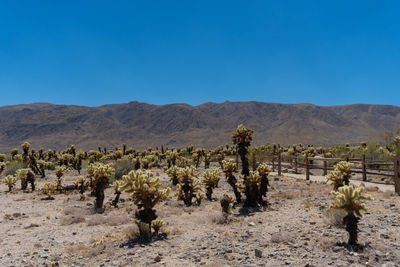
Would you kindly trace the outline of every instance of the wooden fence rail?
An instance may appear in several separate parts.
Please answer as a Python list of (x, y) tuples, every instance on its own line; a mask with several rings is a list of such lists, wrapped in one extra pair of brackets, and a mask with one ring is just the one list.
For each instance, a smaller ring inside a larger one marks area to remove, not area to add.
[[(310, 170), (315, 169), (319, 169), (323, 170), (323, 176), (327, 175), (329, 171), (334, 169), (333, 165), (340, 161), (346, 161), (356, 163), (356, 165), (351, 170), (352, 173), (362, 173), (362, 181), (367, 181), (367, 175), (375, 175), (389, 177), (393, 178), (396, 193), (400, 195), (400, 164), (399, 157), (396, 157), (393, 162), (391, 162), (380, 160), (366, 160), (365, 154), (360, 158), (333, 158), (311, 157), (307, 155), (282, 155), (279, 153), (275, 155), (265, 156), (261, 156), (258, 161), (261, 162), (268, 162), (272, 165), (272, 169), (275, 173), (276, 165), (277, 163), (277, 169), (278, 175), (281, 175), (283, 163), (289, 164), (296, 174), (298, 172), (298, 168), (300, 167), (305, 169), (306, 180), (310, 180)], [(253, 153), (252, 158), (252, 167), (255, 171), (257, 164), (257, 158)], [(313, 164), (317, 161), (322, 163), (322, 165)], [(378, 171), (385, 171), (383, 172), (376, 172)]]

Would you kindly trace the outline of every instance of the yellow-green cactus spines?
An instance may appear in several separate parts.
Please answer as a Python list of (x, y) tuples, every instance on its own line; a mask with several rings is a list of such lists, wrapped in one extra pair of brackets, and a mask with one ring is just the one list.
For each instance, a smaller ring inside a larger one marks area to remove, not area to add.
[(217, 187), (220, 179), (221, 177), (222, 171), (218, 169), (208, 169), (204, 172), (202, 181), (205, 185), (206, 189), (206, 195), (208, 200), (211, 201), (212, 199), (212, 197), (213, 189)]
[(366, 211), (367, 209), (364, 201), (369, 200), (373, 200), (371, 196), (362, 194), (364, 189), (363, 187), (355, 187), (352, 185), (348, 186), (343, 186), (338, 189), (338, 191), (332, 191), (332, 193), (336, 198), (336, 202), (332, 206), (332, 208), (337, 209), (342, 209), (346, 211), (347, 215), (343, 218), (343, 222), (346, 226), (346, 229), (349, 234), (348, 245), (353, 246), (357, 246), (358, 228), (358, 222), (361, 216), (361, 211)]
[(235, 176), (232, 174), (235, 172), (237, 172), (237, 167), (234, 161), (232, 160), (224, 160), (222, 161), (223, 167), (223, 171), (225, 174), (225, 176), (229, 185), (231, 186), (234, 192), (236, 200), (237, 203), (241, 203), (241, 195), (237, 187), (237, 180)]

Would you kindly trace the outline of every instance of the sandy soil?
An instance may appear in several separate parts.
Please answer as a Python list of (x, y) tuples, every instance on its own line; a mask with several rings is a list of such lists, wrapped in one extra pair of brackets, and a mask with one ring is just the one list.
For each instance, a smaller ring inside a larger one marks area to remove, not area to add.
[[(366, 185), (369, 192), (375, 199), (368, 204), (369, 210), (363, 217), (359, 224), (359, 242), (367, 247), (361, 252), (351, 252), (335, 243), (347, 241), (347, 233), (340, 223), (341, 214), (329, 208), (329, 204), (333, 202), (333, 197), (330, 193), (331, 187), (323, 182), (311, 182), (285, 176), (280, 178), (273, 174), (270, 179), (271, 187), (267, 197), (269, 206), (263, 210), (253, 211), (235, 209), (228, 222), (224, 222), (219, 202), (204, 200), (200, 206), (186, 207), (172, 195), (172, 199), (156, 207), (159, 218), (167, 222), (162, 231), (168, 235), (166, 239), (156, 241), (148, 245), (127, 246), (127, 236), (137, 230), (134, 221), (135, 206), (132, 205), (128, 195), (121, 195), (125, 202), (119, 204), (118, 208), (111, 207), (110, 203), (113, 198), (113, 189), (106, 189), (106, 210), (104, 214), (96, 214), (92, 212), (94, 199), (88, 195), (86, 201), (80, 201), (78, 191), (55, 195), (55, 200), (41, 200), (44, 196), (38, 191), (25, 193), (20, 190), (7, 194), (5, 185), (0, 184), (0, 201), (2, 205), (0, 215), (0, 266), (51, 266), (52, 263), (61, 266), (274, 266), (400, 266), (400, 198), (388, 192), (383, 192), (372, 186)], [(223, 177), (213, 196), (219, 198), (225, 193), (234, 195)], [(159, 175), (165, 185), (170, 185), (169, 180), (162, 170), (151, 170), (155, 175)], [(72, 184), (78, 175), (72, 171), (65, 176), (64, 184)], [(37, 178), (38, 188), (45, 182), (56, 178), (50, 171), (46, 178)], [(103, 237), (104, 243), (95, 247), (92, 241), (98, 241)]]

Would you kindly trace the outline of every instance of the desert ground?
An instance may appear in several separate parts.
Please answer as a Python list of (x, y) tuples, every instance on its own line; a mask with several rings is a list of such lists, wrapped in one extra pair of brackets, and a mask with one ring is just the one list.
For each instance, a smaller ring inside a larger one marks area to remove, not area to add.
[[(305, 181), (299, 176), (295, 176), (285, 173), (279, 178), (275, 172), (269, 175), (271, 186), (266, 198), (268, 206), (258, 209), (244, 209), (239, 206), (233, 210), (233, 214), (226, 218), (222, 215), (219, 199), (224, 194), (234, 195), (224, 176), (213, 193), (214, 201), (203, 200), (200, 206), (187, 207), (174, 196), (175, 189), (162, 169), (151, 169), (152, 173), (160, 178), (164, 185), (172, 187), (171, 199), (156, 206), (157, 216), (167, 224), (161, 229), (162, 237), (149, 244), (139, 244), (128, 241), (137, 233), (134, 215), (136, 209), (125, 192), (121, 196), (122, 200), (116, 208), (110, 205), (115, 193), (111, 187), (106, 190), (105, 211), (102, 215), (93, 212), (93, 198), (88, 191), (86, 200), (81, 201), (78, 190), (55, 195), (55, 200), (41, 200), (45, 197), (39, 190), (24, 192), (17, 190), (8, 194), (6, 185), (0, 184), (0, 200), (2, 204), (0, 220), (0, 266), (7, 266), (387, 266), (400, 266), (400, 198), (385, 187), (377, 187), (371, 183), (364, 183), (367, 193), (372, 195), (374, 200), (367, 203), (368, 211), (364, 213), (359, 225), (359, 243), (364, 247), (363, 251), (354, 252), (339, 244), (347, 241), (347, 232), (341, 223), (342, 213), (329, 207), (334, 201), (334, 196), (330, 194), (332, 187), (321, 179), (314, 181)], [(79, 174), (75, 171), (69, 171), (64, 178), (64, 185), (72, 184)], [(55, 174), (49, 170), (46, 178), (36, 178), (37, 188), (46, 182), (55, 179)], [(217, 163), (210, 166), (217, 168)]]

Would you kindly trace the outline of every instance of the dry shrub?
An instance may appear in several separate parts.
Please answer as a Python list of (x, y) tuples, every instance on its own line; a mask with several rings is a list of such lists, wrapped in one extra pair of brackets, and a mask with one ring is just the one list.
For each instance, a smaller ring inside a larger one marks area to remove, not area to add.
[(62, 216), (61, 221), (60, 219), (61, 225), (68, 225), (80, 223), (85, 222), (85, 218), (81, 215), (67, 215), (63, 217)]
[(393, 191), (385, 190), (387, 191), (384, 191), (382, 195), (384, 196), (382, 197), (386, 197), (389, 198), (396, 195), (395, 194)]
[(136, 224), (133, 224), (126, 228), (125, 229), (123, 232), (126, 236), (129, 239), (133, 239), (139, 236), (139, 232), (138, 228)]
[(8, 164), (5, 168), (3, 172), (4, 176), (11, 175), (15, 175), (15, 174), (18, 169), (27, 168), (27, 165), (25, 163), (18, 161), (12, 161), (8, 163)]
[(114, 165), (115, 171), (115, 179), (121, 179), (123, 175), (127, 175), (131, 170), (134, 170), (134, 167), (131, 160), (127, 159), (118, 159)]
[(280, 200), (293, 199), (300, 198), (301, 194), (301, 192), (297, 190), (292, 190), (294, 191), (286, 191), (278, 192), (272, 195), (272, 198), (275, 200)]
[(333, 226), (341, 228), (343, 228), (343, 218), (346, 216), (347, 212), (341, 209), (336, 209), (328, 208), (324, 213), (326, 221), (327, 224)]
[(184, 213), (184, 205), (182, 201), (172, 200), (171, 201), (165, 202), (159, 210), (157, 210), (157, 214), (159, 216), (157, 217), (164, 218), (172, 216), (178, 216)]
[(228, 214), (224, 213), (220, 213), (218, 214), (214, 214), (211, 216), (211, 220), (213, 223), (220, 224), (229, 224), (232, 220), (231, 216)]
[(271, 242), (276, 243), (284, 243), (293, 242), (294, 238), (289, 234), (285, 232), (279, 231), (281, 232), (278, 232), (271, 234)]
[(125, 224), (131, 222), (131, 221), (127, 215), (111, 216), (107, 217), (101, 214), (94, 214), (96, 215), (92, 215), (87, 221), (87, 226), (105, 225), (114, 226)]
[(112, 226), (116, 226), (126, 224), (132, 222), (132, 220), (126, 215), (121, 215), (117, 216), (110, 216), (107, 220), (107, 225)]
[(325, 237), (322, 238), (318, 240), (319, 246), (323, 251), (330, 251), (335, 244), (335, 240), (331, 238)]
[(88, 215), (92, 212), (86, 209), (75, 207), (73, 207), (69, 206), (71, 207), (67, 207), (63, 210), (63, 214), (66, 215)]
[(93, 258), (102, 254), (107, 254), (108, 256), (113, 255), (113, 251), (112, 251), (111, 247), (104, 244), (98, 246), (92, 247), (81, 244), (76, 244), (78, 245), (71, 245), (67, 250), (69, 255), (80, 256), (84, 257), (85, 258)]
[(379, 191), (379, 188), (376, 186), (366, 186), (365, 189), (367, 192), (375, 192)]

